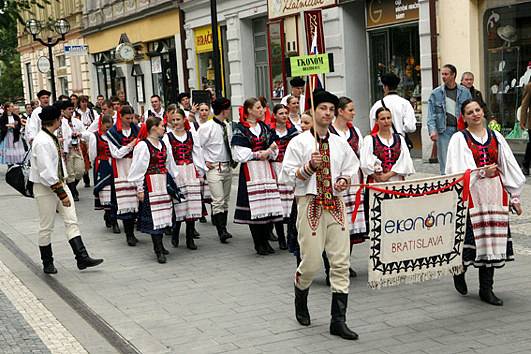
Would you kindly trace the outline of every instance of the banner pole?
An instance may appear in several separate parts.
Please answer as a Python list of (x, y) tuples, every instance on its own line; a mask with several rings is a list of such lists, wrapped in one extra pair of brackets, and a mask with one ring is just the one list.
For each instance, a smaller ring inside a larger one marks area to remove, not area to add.
[(310, 80), (310, 86), (309, 84), (310, 90), (310, 99), (311, 107), (312, 121), (314, 134), (315, 146), (314, 146), (316, 153), (318, 150), (318, 144), (316, 127), (315, 112), (314, 101), (314, 97), (313, 93), (315, 89), (314, 85), (314, 81), (313, 81), (311, 76), (312, 75), (308, 76), (308, 80)]

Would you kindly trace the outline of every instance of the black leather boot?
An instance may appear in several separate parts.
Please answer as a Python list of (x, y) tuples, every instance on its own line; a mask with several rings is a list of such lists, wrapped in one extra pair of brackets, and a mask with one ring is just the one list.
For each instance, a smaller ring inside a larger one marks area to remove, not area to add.
[(69, 243), (72, 249), (74, 254), (77, 261), (77, 265), (78, 269), (82, 270), (88, 267), (93, 267), (98, 265), (102, 263), (104, 259), (94, 259), (89, 256), (80, 236), (77, 236), (69, 240)]
[(186, 245), (188, 249), (193, 250), (197, 250), (197, 246), (195, 244), (194, 240), (195, 222), (193, 221), (186, 221)]
[(79, 201), (79, 195), (77, 190), (76, 187), (77, 182), (69, 182), (71, 183), (67, 183), (67, 185), (69, 189), (70, 190), (74, 201)]
[(256, 252), (259, 255), (269, 255), (269, 252), (265, 248), (262, 241), (262, 237), (260, 233), (259, 226), (260, 225), (249, 225), (250, 230)]
[(195, 225), (194, 223), (193, 236), (193, 238), (196, 239), (200, 239), (200, 233), (196, 230)]
[(499, 306), (503, 306), (503, 301), (496, 296), (492, 291), (493, 285), (494, 267), (479, 267), (479, 282), (480, 286), (479, 295), (481, 300), (492, 305)]
[(457, 275), (453, 275), (454, 286), (458, 293), (462, 295), (467, 295), (468, 291), (466, 282), (465, 277), (465, 272), (462, 273)]
[(228, 235), (223, 231), (227, 231), (224, 229), (223, 224), (224, 213), (219, 213), (217, 214), (213, 214), (212, 217), (212, 222), (215, 226), (217, 230), (218, 236), (220, 240), (221, 243), (227, 243)]
[(167, 262), (166, 261), (166, 256), (163, 254), (162, 249), (163, 248), (162, 243), (162, 235), (151, 235), (153, 244), (154, 252), (156, 256), (158, 263), (162, 264)]
[(120, 228), (116, 219), (115, 219), (111, 221), (112, 225), (112, 232), (115, 234), (120, 234), (121, 232)]
[(275, 223), (275, 229), (278, 237), (279, 249), (281, 250), (285, 250), (288, 248), (284, 231), (284, 224), (282, 221), (280, 222)]
[(176, 248), (179, 246), (179, 242), (181, 223), (183, 223), (179, 221), (177, 222), (176, 222), (172, 230), (172, 237), (171, 242), (174, 248)]
[(330, 330), (330, 334), (339, 336), (344, 339), (351, 340), (358, 340), (358, 335), (347, 327), (346, 322), (346, 314), (348, 299), (348, 294), (338, 293), (332, 293), (331, 316)]
[(111, 228), (112, 227), (112, 223), (110, 211), (106, 210), (103, 217), (105, 222), (105, 224), (107, 228)]
[(51, 244), (50, 244), (46, 246), (39, 246), (41, 257), (41, 258), (43, 265), (43, 272), (47, 274), (56, 274), (57, 270), (54, 265), (53, 260), (53, 256)]
[(295, 294), (295, 310), (296, 318), (299, 323), (304, 326), (309, 326), (311, 323), (310, 316), (307, 305), (307, 301), (309, 289), (302, 290), (294, 286)]
[(270, 234), (270, 230), (271, 229), (263, 227), (266, 225), (257, 225), (260, 227), (260, 231), (261, 239), (263, 246), (268, 253), (270, 254), (274, 254), (276, 252), (275, 251), (269, 242)]
[(330, 279), (330, 265), (329, 260), (327, 256), (326, 252), (323, 251), (322, 256), (325, 273), (326, 279), (325, 278), (326, 284), (327, 286), (331, 286)]
[(135, 237), (134, 232), (134, 220), (130, 219), (126, 220), (123, 220), (124, 232), (125, 232), (127, 244), (130, 246), (134, 246), (138, 243), (138, 239)]
[(85, 188), (89, 188), (90, 186), (90, 177), (88, 172), (85, 172), (83, 176), (83, 179)]
[(268, 234), (268, 241), (270, 241), (274, 242), (278, 241), (278, 240), (277, 236), (273, 233), (274, 225), (273, 223), (269, 223), (271, 224), (267, 224)]
[(227, 226), (228, 216), (228, 211), (224, 211), (223, 216), (221, 219), (222, 225), (222, 231), (225, 236), (226, 239), (229, 239), (233, 237), (233, 235), (229, 232), (228, 231), (226, 227)]

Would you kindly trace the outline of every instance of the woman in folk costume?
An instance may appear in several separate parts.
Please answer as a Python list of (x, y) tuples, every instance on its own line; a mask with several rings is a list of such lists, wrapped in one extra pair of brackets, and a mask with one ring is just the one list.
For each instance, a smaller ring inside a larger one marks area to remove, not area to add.
[(25, 150), (23, 142), (21, 138), (21, 130), (22, 126), (20, 117), (13, 113), (14, 107), (12, 103), (9, 102), (4, 105), (4, 111), (0, 119), (0, 164), (6, 164), (9, 166), (23, 161), (25, 154)]
[(198, 136), (190, 128), (189, 122), (186, 120), (184, 110), (178, 109), (167, 117), (172, 124), (173, 130), (165, 135), (163, 140), (168, 150), (171, 150), (174, 161), (176, 165), (175, 176), (175, 182), (185, 199), (179, 203), (174, 204), (174, 215), (176, 223), (174, 226), (172, 237), (172, 245), (177, 248), (179, 244), (179, 236), (181, 224), (184, 221), (186, 225), (186, 245), (188, 249), (194, 250), (198, 249), (194, 241), (195, 221), (202, 216), (201, 180), (199, 176), (203, 175), (206, 168), (203, 158)]
[(283, 215), (284, 220), (275, 223), (275, 229), (278, 237), (279, 247), (282, 250), (288, 249), (284, 231), (284, 223), (288, 223), (288, 237), (297, 237), (289, 234), (292, 233), (295, 225), (289, 225), (289, 219), (294, 201), (293, 188), (283, 183), (278, 181), (279, 176), (282, 168), (282, 164), (287, 147), (292, 138), (299, 134), (298, 133), (297, 129), (292, 126), (288, 119), (289, 116), (287, 107), (281, 104), (276, 104), (273, 109), (273, 117), (271, 120), (271, 128), (275, 130), (276, 138), (275, 142), (278, 148), (278, 155), (272, 162), (277, 177), (277, 183), (282, 205)]
[(114, 172), (114, 184), (116, 193), (117, 211), (117, 218), (122, 220), (128, 246), (135, 246), (138, 241), (134, 234), (134, 227), (138, 206), (136, 186), (127, 180), (130, 171), (133, 155), (133, 150), (138, 141), (139, 127), (133, 123), (134, 112), (132, 107), (124, 105), (118, 115), (116, 123), (112, 128), (108, 130), (105, 136), (109, 144), (111, 155), (116, 165)]
[[(360, 160), (361, 168), (369, 183), (378, 182), (403, 181), (406, 176), (415, 173), (413, 163), (405, 139), (399, 134), (393, 132), (391, 112), (388, 108), (382, 107), (376, 111), (376, 122), (374, 127), (372, 133), (364, 138), (362, 143)], [(366, 209), (369, 206), (365, 205)]]
[(241, 163), (236, 207), (234, 218), (234, 223), (248, 224), (253, 239), (256, 252), (261, 255), (266, 255), (275, 252), (268, 241), (270, 229), (268, 225), (282, 220), (282, 207), (274, 170), (270, 161), (276, 158), (278, 149), (275, 143), (276, 137), (274, 132), (261, 120), (263, 113), (263, 108), (259, 100), (255, 98), (249, 98), (244, 102), (243, 111), (247, 118), (241, 115), (239, 123), (235, 126), (232, 139), (232, 154), (235, 161)]
[(300, 132), (302, 132), (301, 123), (300, 106), (301, 102), (299, 102), (299, 98), (295, 96), (289, 96), (287, 99), (287, 105), (289, 112), (289, 119), (291, 124)]
[[(347, 141), (357, 157), (360, 158), (360, 154), (363, 138), (359, 129), (352, 124), (356, 113), (353, 102), (349, 97), (341, 97), (339, 100), (336, 119), (330, 126), (330, 132), (341, 137)], [(352, 253), (352, 245), (364, 242), (368, 237), (365, 212), (362, 204), (359, 208), (356, 215), (353, 219), (353, 214), (355, 207), (356, 193), (359, 187), (349, 187), (343, 196), (344, 201), (349, 222), (350, 244), (350, 253)], [(352, 184), (355, 185), (363, 182), (363, 176), (361, 170), (356, 175), (352, 176)], [(356, 277), (356, 273), (351, 266), (349, 272), (350, 277)], [(325, 269), (329, 270), (328, 260), (324, 254)], [(328, 271), (326, 271), (328, 283)]]
[(151, 235), (155, 254), (159, 263), (166, 263), (166, 255), (170, 253), (163, 247), (163, 235), (166, 228), (172, 225), (172, 201), (167, 188), (169, 174), (174, 178), (176, 169), (171, 150), (167, 149), (162, 139), (165, 133), (165, 128), (160, 117), (149, 117), (142, 126), (138, 143), (134, 148), (131, 166), (127, 180), (135, 186), (137, 197), (140, 203), (139, 207), (137, 227), (139, 231)]
[[(445, 172), (448, 174), (459, 173), (469, 169), (473, 169), (485, 167), (473, 175), (478, 176), (477, 180), (471, 182), (471, 198), (469, 202), (469, 215), (467, 219), (467, 227), (463, 249), (463, 261), (465, 268), (471, 265), (479, 269), (479, 295), (482, 301), (495, 305), (501, 306), (504, 302), (492, 292), (494, 269), (504, 267), (506, 261), (514, 260), (514, 256), (509, 225), (509, 210), (511, 209), (520, 216), (522, 212), (520, 197), (525, 182), (525, 178), (508, 144), (501, 134), (484, 127), (484, 112), (479, 101), (472, 99), (464, 102), (461, 109), (467, 128), (457, 133), (451, 138), (448, 149), (448, 158)], [(454, 284), (457, 291), (462, 295), (466, 295), (468, 290), (465, 279), (465, 272), (454, 277)]]
[(113, 233), (118, 234), (121, 232), (117, 222), (116, 215), (116, 197), (114, 185), (114, 171), (116, 167), (115, 163), (111, 155), (108, 141), (104, 137), (113, 124), (112, 114), (104, 114), (99, 121), (100, 125), (98, 131), (89, 135), (89, 158), (94, 168), (94, 186), (95, 210), (104, 210), (104, 220), (107, 228), (112, 228)]

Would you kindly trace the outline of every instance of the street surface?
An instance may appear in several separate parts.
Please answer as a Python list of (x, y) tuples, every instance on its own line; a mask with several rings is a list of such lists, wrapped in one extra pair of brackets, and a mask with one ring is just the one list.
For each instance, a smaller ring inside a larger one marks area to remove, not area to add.
[[(294, 318), (292, 281), (296, 260), (288, 251), (278, 251), (272, 256), (256, 256), (247, 227), (230, 223), (229, 229), (235, 237), (226, 245), (220, 244), (210, 221), (197, 227), (202, 236), (196, 243), (200, 249), (192, 252), (183, 247), (184, 234), (179, 249), (172, 249), (169, 236), (163, 241), (170, 252), (167, 264), (156, 264), (149, 235), (137, 234), (140, 242), (136, 247), (127, 247), (124, 234), (116, 235), (106, 231), (101, 213), (93, 210), (92, 190), (80, 185), (81, 201), (76, 205), (84, 240), (90, 255), (106, 259), (102, 266), (81, 272), (77, 270), (72, 252), (63, 234), (63, 225), (58, 217), (53, 238), (54, 256), (58, 274), (50, 277), (42, 274), (37, 241), (38, 217), (35, 201), (20, 196), (4, 182), (5, 168), (0, 169), (0, 311), (0, 353), (114, 353), (120, 351), (134, 353), (387, 353), (506, 353), (529, 352), (531, 345), (531, 219), (531, 187), (529, 178), (523, 196), (524, 216), (510, 218), (517, 260), (496, 272), (494, 291), (505, 303), (503, 307), (494, 307), (479, 301), (477, 271), (471, 268), (467, 274), (469, 295), (463, 298), (454, 290), (451, 278), (373, 291), (367, 287), (367, 243), (355, 246), (351, 262), (359, 276), (351, 281), (347, 321), (350, 327), (361, 335), (358, 341), (347, 341), (328, 335), (331, 293), (325, 284), (324, 274), (316, 279), (310, 291), (309, 302), (312, 324), (309, 328), (301, 327)], [(416, 162), (418, 178), (435, 173), (439, 167)], [(234, 183), (231, 203), (234, 208), (236, 187)]]

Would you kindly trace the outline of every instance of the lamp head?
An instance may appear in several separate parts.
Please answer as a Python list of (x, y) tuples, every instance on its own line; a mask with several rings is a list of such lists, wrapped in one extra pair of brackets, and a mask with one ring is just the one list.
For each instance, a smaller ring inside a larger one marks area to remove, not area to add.
[(55, 31), (59, 34), (62, 35), (64, 35), (70, 31), (70, 25), (68, 21), (66, 19), (62, 18), (55, 21), (54, 26)]
[(42, 25), (40, 21), (35, 19), (31, 19), (26, 22), (25, 27), (26, 31), (32, 35), (36, 35), (40, 33), (42, 29)]

